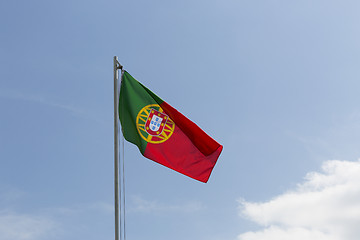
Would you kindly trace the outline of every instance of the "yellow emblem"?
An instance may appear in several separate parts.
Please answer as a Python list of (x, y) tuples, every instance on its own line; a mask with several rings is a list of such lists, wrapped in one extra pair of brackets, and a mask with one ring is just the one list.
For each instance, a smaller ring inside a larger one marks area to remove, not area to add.
[(152, 143), (159, 144), (157, 143), (162, 143), (169, 139), (173, 133), (175, 128), (175, 124), (167, 115), (163, 113), (163, 109), (157, 104), (150, 104), (141, 109), (138, 114), (136, 120), (136, 124), (139, 135), (146, 141)]

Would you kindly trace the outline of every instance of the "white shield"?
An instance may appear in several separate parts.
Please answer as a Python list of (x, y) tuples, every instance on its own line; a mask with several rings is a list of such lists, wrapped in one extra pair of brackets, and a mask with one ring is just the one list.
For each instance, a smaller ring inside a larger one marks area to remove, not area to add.
[(149, 125), (150, 129), (155, 132), (159, 130), (161, 123), (163, 120), (164, 119), (158, 116), (154, 115), (153, 114), (151, 121)]

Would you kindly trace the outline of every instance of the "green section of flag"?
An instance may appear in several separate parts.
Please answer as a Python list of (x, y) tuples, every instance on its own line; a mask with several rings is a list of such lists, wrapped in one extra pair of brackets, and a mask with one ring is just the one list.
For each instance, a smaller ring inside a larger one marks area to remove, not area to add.
[(119, 107), (119, 116), (122, 128), (123, 133), (126, 140), (133, 143), (138, 146), (139, 150), (144, 153), (147, 143), (144, 139), (141, 138), (138, 132), (136, 124), (136, 119), (138, 114), (142, 108), (148, 105), (152, 104), (156, 104), (160, 105), (163, 101), (162, 99), (157, 96), (144, 86), (135, 79), (128, 73), (125, 71), (122, 78), (121, 86), (120, 90)]

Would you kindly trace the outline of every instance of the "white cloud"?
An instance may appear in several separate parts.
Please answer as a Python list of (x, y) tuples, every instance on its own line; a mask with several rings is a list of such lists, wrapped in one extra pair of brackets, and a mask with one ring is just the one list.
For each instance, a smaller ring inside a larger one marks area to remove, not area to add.
[(56, 227), (54, 222), (47, 217), (16, 214), (17, 213), (2, 212), (0, 215), (0, 239), (5, 240), (31, 240), (50, 239)]
[(330, 235), (317, 230), (311, 230), (304, 228), (284, 228), (272, 226), (261, 231), (255, 232), (248, 232), (240, 235), (238, 239), (243, 240), (260, 240), (258, 239), (265, 240), (337, 240), (339, 239)]
[(264, 228), (259, 231), (244, 233), (238, 236), (238, 240), (283, 240), (311, 239), (318, 240), (357, 240), (360, 235), (360, 200), (360, 162), (355, 162), (332, 160), (324, 163), (322, 168), (323, 172), (314, 172), (307, 174), (303, 183), (298, 185), (295, 190), (287, 192), (276, 197), (269, 201), (260, 203), (256, 202), (248, 202), (244, 200), (240, 200), (240, 209), (241, 215), (255, 222)]

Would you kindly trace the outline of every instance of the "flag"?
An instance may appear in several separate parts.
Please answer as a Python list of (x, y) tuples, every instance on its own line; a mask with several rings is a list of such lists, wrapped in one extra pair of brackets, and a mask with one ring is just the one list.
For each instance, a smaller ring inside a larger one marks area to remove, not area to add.
[(187, 176), (203, 182), (207, 182), (219, 156), (223, 147), (208, 135), (194, 123), (187, 118), (131, 76), (128, 72), (124, 71), (121, 84), (119, 102), (119, 116), (122, 127), (124, 138), (138, 147), (143, 156)]

